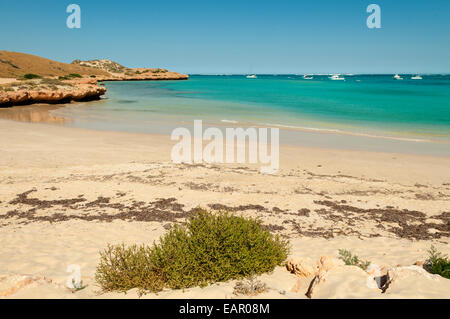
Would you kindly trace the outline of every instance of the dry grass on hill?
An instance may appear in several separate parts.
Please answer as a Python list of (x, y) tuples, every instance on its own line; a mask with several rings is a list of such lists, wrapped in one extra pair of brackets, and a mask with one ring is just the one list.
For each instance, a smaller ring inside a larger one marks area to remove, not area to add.
[(26, 74), (36, 74), (44, 77), (47, 76), (63, 76), (74, 73), (87, 76), (93, 75), (100, 76), (109, 76), (109, 73), (98, 69), (80, 66), (81, 65), (63, 63), (28, 54), (5, 51), (0, 51), (0, 78), (15, 78), (20, 77)]

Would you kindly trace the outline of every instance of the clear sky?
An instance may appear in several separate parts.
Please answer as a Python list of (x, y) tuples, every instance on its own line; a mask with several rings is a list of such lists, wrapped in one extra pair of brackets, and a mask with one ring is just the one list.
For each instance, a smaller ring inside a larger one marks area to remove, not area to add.
[[(160, 0), (130, 1), (78, 0), (0, 0), (0, 49), (34, 54), (64, 62), (70, 62), (75, 59), (109, 58), (129, 67), (163, 67), (188, 73), (450, 73), (450, 0), (444, 0), (312, 0), (308, 1), (296, 0), (225, 0)], [(82, 29), (68, 29), (66, 25), (66, 7), (72, 3), (80, 4), (82, 11)], [(367, 14), (366, 9), (372, 2), (381, 6), (382, 29), (369, 29), (366, 25)]]

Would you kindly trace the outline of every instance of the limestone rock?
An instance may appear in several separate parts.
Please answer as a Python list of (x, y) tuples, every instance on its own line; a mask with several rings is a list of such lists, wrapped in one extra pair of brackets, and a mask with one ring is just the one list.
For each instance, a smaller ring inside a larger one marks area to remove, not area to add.
[(44, 89), (9, 91), (0, 91), (0, 106), (8, 106), (28, 104), (39, 103), (63, 103), (73, 101), (93, 100), (99, 98), (106, 93), (106, 88), (98, 85), (80, 83), (71, 87), (68, 89), (59, 88), (55, 90), (48, 89)]
[(334, 257), (328, 256), (322, 256), (319, 262), (319, 271), (321, 272), (325, 272), (335, 267), (345, 265), (345, 263), (341, 260)]
[(332, 268), (326, 272), (321, 273), (315, 277), (315, 282), (311, 283), (314, 289), (310, 296), (311, 298), (318, 299), (356, 298), (382, 298), (381, 292), (378, 288), (374, 288), (367, 284), (370, 277), (367, 273), (360, 268), (355, 266), (344, 266), (340, 265)]
[(449, 280), (438, 275), (429, 274), (426, 270), (419, 266), (415, 265), (411, 266), (397, 267), (388, 270), (388, 280), (385, 295), (386, 298), (424, 298), (425, 295), (429, 298), (450, 298), (450, 280)]
[(314, 262), (311, 258), (307, 257), (294, 257), (290, 259), (289, 259), (286, 266), (287, 270), (296, 275), (300, 277), (311, 277), (316, 275), (319, 269), (319, 268), (316, 262)]

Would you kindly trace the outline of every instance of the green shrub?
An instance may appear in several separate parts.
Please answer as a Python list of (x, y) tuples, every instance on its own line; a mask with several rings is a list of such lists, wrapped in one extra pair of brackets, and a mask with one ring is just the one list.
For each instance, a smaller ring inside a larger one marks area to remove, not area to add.
[(198, 286), (205, 286), (212, 283), (244, 278), (272, 271), (277, 265), (281, 265), (287, 257), (289, 250), (288, 242), (273, 235), (261, 225), (259, 221), (231, 215), (227, 213), (213, 214), (200, 209), (185, 226), (175, 226), (156, 243), (151, 246), (132, 246), (127, 248), (123, 245), (111, 246), (101, 253), (101, 259), (96, 272), (95, 278), (104, 291), (126, 291), (133, 288), (139, 288), (140, 294), (146, 291), (157, 292), (165, 288), (180, 289)]
[(450, 279), (450, 261), (446, 256), (439, 252), (438, 253), (437, 249), (433, 246), (432, 245), (429, 251), (429, 257), (427, 261), (425, 262), (424, 267), (427, 271), (433, 274), (437, 274), (445, 278)]
[(368, 266), (372, 263), (369, 261), (364, 261), (360, 260), (358, 256), (354, 255), (349, 251), (348, 250), (340, 249), (339, 251), (340, 259), (343, 260), (346, 265), (350, 265), (359, 267), (364, 270), (367, 270)]
[(74, 73), (72, 73), (68, 75), (70, 78), (82, 78), (82, 75)]
[(96, 75), (90, 75), (90, 78), (96, 78)]
[(157, 70), (153, 70), (152, 73), (166, 73), (169, 71), (165, 69), (155, 69)]
[(164, 285), (161, 274), (157, 272), (157, 268), (150, 262), (151, 248), (147, 246), (137, 246), (135, 245), (128, 247), (121, 245), (114, 246), (108, 245), (107, 249), (101, 252), (101, 259), (96, 271), (95, 278), (104, 291), (120, 291), (124, 292), (137, 287), (141, 292), (146, 291), (159, 291), (163, 289)]
[(29, 74), (25, 74), (23, 77), (23, 79), (29, 80), (32, 79), (38, 79), (42, 77), (40, 76), (35, 74), (31, 74), (31, 73)]

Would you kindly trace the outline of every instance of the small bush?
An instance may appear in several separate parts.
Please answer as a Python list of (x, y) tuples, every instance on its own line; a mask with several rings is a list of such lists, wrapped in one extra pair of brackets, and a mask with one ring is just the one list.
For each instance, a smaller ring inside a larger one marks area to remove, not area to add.
[(61, 80), (70, 80), (74, 78), (82, 78), (82, 75), (74, 73), (70, 73), (72, 74), (69, 74), (65, 76), (59, 76), (58, 79)]
[(450, 279), (450, 261), (446, 256), (439, 252), (437, 250), (434, 246), (431, 246), (431, 247), (428, 252), (429, 252), (429, 257), (427, 261), (425, 262), (424, 267), (427, 271), (433, 274), (437, 274), (445, 278)]
[(96, 78), (96, 75), (90, 75), (90, 78)]
[(372, 263), (369, 261), (364, 261), (360, 260), (358, 256), (354, 255), (349, 251), (348, 250), (340, 249), (339, 251), (340, 259), (343, 260), (346, 265), (350, 265), (359, 267), (364, 270), (367, 270), (368, 266)]
[(41, 78), (41, 76), (34, 74), (25, 74), (23, 77), (23, 79), (29, 80), (33, 79), (37, 79)]
[(166, 73), (169, 71), (165, 69), (155, 69), (157, 70), (153, 70), (152, 73)]
[(289, 251), (288, 242), (281, 239), (262, 227), (259, 221), (231, 215), (227, 213), (215, 214), (200, 210), (183, 226), (175, 226), (153, 246), (109, 246), (105, 251), (101, 252), (101, 259), (96, 272), (96, 280), (104, 291), (126, 291), (133, 288), (139, 288), (140, 294), (146, 291), (157, 292), (165, 288), (180, 289), (198, 286), (205, 286), (212, 283), (244, 278), (272, 271), (277, 265), (281, 265), (287, 257)]
[(144, 291), (159, 291), (163, 289), (164, 285), (161, 274), (157, 272), (157, 268), (151, 263), (151, 248), (146, 246), (138, 246), (134, 245), (129, 247), (122, 245), (114, 246), (108, 245), (107, 249), (101, 252), (101, 259), (96, 271), (95, 278), (104, 291), (120, 291), (124, 292), (137, 287), (141, 293)]
[(255, 277), (251, 277), (245, 281), (241, 281), (237, 282), (232, 293), (237, 296), (242, 295), (249, 297), (254, 296), (255, 296), (262, 293), (267, 291), (268, 289), (267, 285), (261, 281), (257, 280)]

